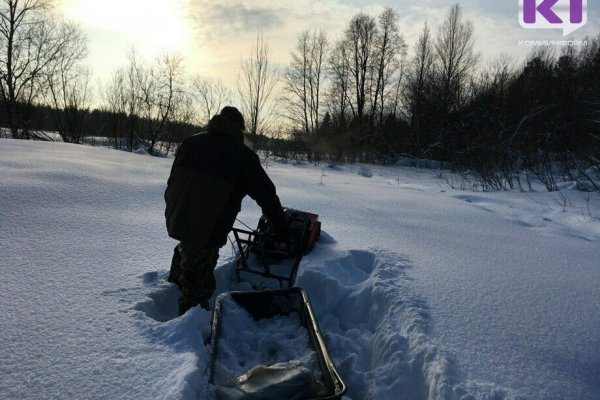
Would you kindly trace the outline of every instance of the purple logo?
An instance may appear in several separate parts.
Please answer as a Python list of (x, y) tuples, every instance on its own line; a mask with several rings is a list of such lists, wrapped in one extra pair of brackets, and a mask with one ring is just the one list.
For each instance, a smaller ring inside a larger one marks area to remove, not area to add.
[(562, 29), (565, 36), (584, 26), (587, 22), (587, 0), (520, 0), (520, 10), (519, 21), (521, 26), (527, 29)]

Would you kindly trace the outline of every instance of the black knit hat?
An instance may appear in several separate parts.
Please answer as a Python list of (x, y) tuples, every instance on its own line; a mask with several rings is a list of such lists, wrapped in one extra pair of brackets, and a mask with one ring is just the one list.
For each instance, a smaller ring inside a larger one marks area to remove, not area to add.
[(220, 115), (230, 121), (235, 125), (240, 128), (241, 132), (245, 130), (245, 124), (243, 116), (237, 108), (230, 106), (226, 106), (221, 110)]

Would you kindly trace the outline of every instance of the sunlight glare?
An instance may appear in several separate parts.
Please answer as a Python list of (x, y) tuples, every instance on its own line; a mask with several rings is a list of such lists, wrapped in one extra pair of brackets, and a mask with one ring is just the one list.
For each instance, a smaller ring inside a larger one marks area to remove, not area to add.
[(192, 33), (187, 20), (182, 0), (63, 0), (60, 7), (66, 17), (78, 21), (84, 29), (90, 30), (97, 34), (123, 38), (123, 42), (116, 44), (121, 45), (125, 42), (134, 47), (143, 57), (155, 57), (164, 52), (177, 52), (184, 53), (189, 49)]

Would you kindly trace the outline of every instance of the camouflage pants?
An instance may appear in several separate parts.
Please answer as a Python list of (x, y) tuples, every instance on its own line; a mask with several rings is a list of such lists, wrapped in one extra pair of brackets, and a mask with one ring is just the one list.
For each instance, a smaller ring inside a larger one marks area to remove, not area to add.
[(168, 277), (168, 281), (174, 283), (181, 289), (181, 286), (179, 282), (180, 269), (181, 259), (181, 255), (177, 246), (174, 247), (174, 252), (171, 265), (170, 272)]
[(179, 314), (181, 315), (191, 308), (199, 304), (205, 309), (209, 310), (209, 300), (213, 293), (216, 287), (216, 283), (213, 272), (219, 256), (219, 248), (198, 248), (192, 245), (181, 243), (176, 247), (181, 257), (179, 268), (178, 284), (182, 293), (178, 301), (179, 307)]

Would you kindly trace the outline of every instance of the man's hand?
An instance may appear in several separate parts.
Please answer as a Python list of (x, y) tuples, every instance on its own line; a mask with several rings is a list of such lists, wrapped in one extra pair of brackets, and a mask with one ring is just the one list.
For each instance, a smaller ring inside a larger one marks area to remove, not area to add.
[(267, 222), (266, 231), (267, 234), (273, 235), (276, 241), (283, 242), (288, 241), (290, 232), (289, 228), (290, 222), (287, 214), (284, 213), (281, 219), (275, 220), (274, 221), (270, 220)]

